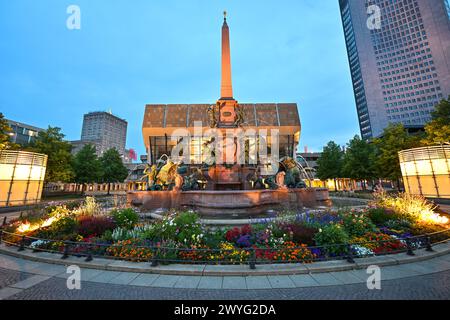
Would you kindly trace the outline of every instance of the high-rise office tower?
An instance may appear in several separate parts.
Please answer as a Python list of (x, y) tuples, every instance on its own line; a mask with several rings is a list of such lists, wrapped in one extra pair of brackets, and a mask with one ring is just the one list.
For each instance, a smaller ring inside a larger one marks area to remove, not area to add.
[(81, 137), (81, 141), (73, 141), (72, 143), (74, 147), (73, 152), (75, 153), (79, 151), (85, 144), (89, 143), (95, 145), (97, 153), (99, 156), (109, 149), (114, 148), (123, 156), (125, 156), (125, 151), (127, 128), (127, 123), (124, 119), (119, 118), (108, 112), (91, 112), (84, 115)]
[(359, 121), (362, 137), (366, 139), (379, 136), (389, 123), (402, 123), (407, 127), (420, 127), (430, 120), (430, 114), (438, 102), (450, 94), (450, 11), (449, 0), (339, 0), (341, 14)]

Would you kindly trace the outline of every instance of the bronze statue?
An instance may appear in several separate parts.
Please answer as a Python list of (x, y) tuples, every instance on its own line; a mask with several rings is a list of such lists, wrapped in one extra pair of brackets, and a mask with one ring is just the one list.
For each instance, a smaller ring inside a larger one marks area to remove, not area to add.
[(209, 122), (210, 128), (216, 128), (217, 126), (217, 120), (216, 116), (215, 107), (216, 106), (212, 105), (207, 109), (208, 116), (209, 118)]
[(242, 125), (244, 121), (244, 115), (243, 108), (238, 104), (237, 103), (235, 107), (236, 113), (236, 119), (234, 124), (237, 126), (242, 126)]

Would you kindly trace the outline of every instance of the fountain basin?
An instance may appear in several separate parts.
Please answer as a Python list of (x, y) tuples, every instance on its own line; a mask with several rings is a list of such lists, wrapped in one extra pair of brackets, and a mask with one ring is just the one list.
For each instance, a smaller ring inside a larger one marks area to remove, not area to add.
[(193, 191), (135, 191), (127, 193), (127, 202), (131, 205), (139, 207), (144, 210), (163, 209), (172, 209), (191, 208), (195, 210), (202, 216), (216, 218), (256, 217), (265, 213), (269, 210), (300, 210), (305, 207), (312, 207), (331, 205), (328, 189), (318, 188), (307, 188), (305, 189), (252, 190), (209, 191), (205, 190)]

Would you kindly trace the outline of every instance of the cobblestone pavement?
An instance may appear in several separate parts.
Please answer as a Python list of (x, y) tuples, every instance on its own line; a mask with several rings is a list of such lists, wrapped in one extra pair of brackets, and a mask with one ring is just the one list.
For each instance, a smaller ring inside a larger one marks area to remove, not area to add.
[[(8, 297), (5, 299), (21, 300), (76, 299), (82, 300), (103, 299), (136, 299), (207, 300), (215, 299), (222, 300), (264, 300), (268, 299), (281, 300), (304, 299), (406, 299), (410, 300), (419, 299), (437, 299), (446, 300), (450, 298), (450, 271), (446, 271), (422, 276), (411, 277), (402, 279), (382, 281), (381, 290), (368, 290), (365, 284), (343, 285), (288, 289), (240, 290), (213, 290), (191, 289), (157, 288), (89, 282), (82, 282), (81, 290), (68, 290), (64, 278), (53, 277), (48, 279)], [(0, 282), (19, 280), (28, 278), (30, 274), (2, 269), (0, 269)]]
[(32, 276), (31, 274), (26, 273), (13, 270), (1, 269), (0, 270), (0, 289), (9, 286), (13, 284), (24, 280)]

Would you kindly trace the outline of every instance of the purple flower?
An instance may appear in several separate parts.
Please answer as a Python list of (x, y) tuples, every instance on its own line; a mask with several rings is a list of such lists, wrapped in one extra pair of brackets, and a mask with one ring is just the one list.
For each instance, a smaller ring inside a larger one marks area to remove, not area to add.
[(251, 247), (250, 235), (241, 235), (236, 242), (239, 247), (246, 248)]

